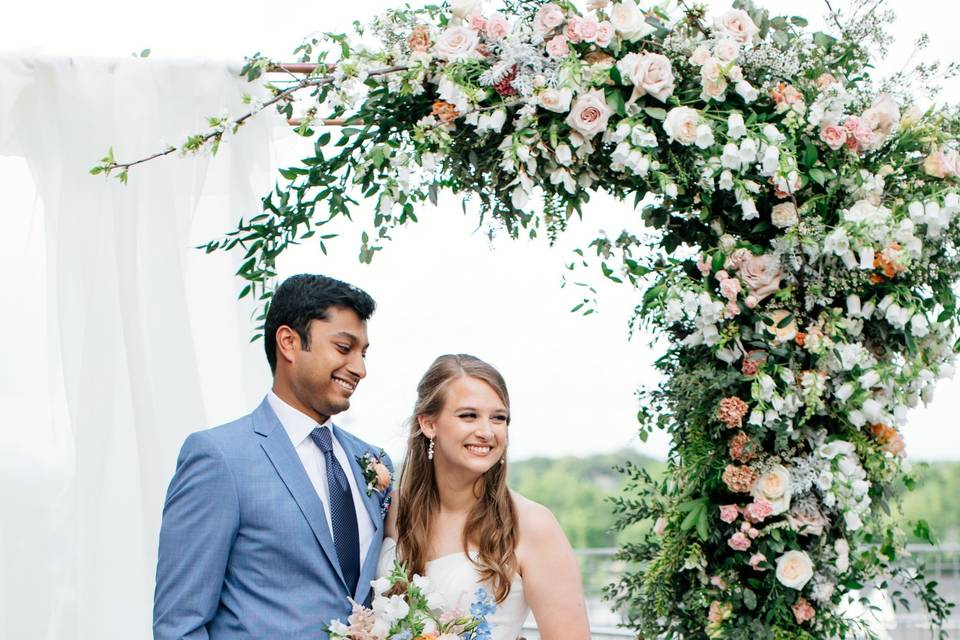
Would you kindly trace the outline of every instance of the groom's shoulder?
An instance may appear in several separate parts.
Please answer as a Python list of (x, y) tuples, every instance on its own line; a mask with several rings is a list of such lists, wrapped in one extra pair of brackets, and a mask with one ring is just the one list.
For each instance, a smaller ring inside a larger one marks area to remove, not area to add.
[(205, 442), (216, 446), (222, 451), (233, 449), (247, 440), (254, 440), (254, 411), (225, 423), (193, 432), (187, 438), (187, 442)]

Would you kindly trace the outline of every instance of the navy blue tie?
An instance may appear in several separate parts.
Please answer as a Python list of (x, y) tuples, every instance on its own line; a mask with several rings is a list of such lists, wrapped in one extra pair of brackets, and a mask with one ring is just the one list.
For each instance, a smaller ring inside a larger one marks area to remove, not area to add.
[(350, 486), (344, 471), (334, 454), (330, 429), (325, 427), (317, 427), (311, 432), (310, 436), (324, 454), (329, 497), (329, 505), (335, 548), (345, 581), (351, 596), (355, 593), (359, 578), (360, 564), (359, 536), (357, 515)]

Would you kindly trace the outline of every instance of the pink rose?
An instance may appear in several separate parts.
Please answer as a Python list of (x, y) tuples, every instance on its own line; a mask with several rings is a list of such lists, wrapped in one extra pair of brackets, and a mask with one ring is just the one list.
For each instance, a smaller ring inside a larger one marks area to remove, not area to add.
[(749, 292), (758, 302), (779, 290), (781, 280), (783, 276), (778, 259), (771, 254), (750, 257), (740, 267), (739, 274)]
[(607, 105), (603, 90), (594, 90), (578, 97), (572, 106), (565, 122), (585, 138), (589, 139), (605, 130), (608, 121), (613, 112)]
[(548, 3), (541, 6), (534, 18), (533, 23), (534, 28), (539, 34), (544, 34), (563, 24), (564, 18), (563, 10), (557, 5), (552, 3)]
[(820, 131), (820, 139), (832, 149), (835, 151), (843, 147), (847, 140), (847, 134), (846, 130), (835, 125), (827, 125)]
[(725, 309), (725, 317), (730, 318), (737, 316), (740, 312), (740, 307), (736, 302), (731, 300), (727, 302)]
[(499, 13), (495, 13), (486, 21), (485, 34), (492, 40), (499, 40), (505, 37), (510, 31), (509, 24), (503, 15)]
[(773, 508), (771, 503), (763, 499), (758, 498), (746, 507), (744, 515), (751, 523), (760, 523), (772, 514)]
[(611, 44), (615, 33), (614, 27), (610, 21), (603, 21), (598, 24), (597, 34), (594, 41), (597, 46), (605, 48)]
[(567, 22), (564, 29), (564, 34), (571, 43), (576, 44), (581, 42), (581, 37), (579, 33), (579, 23), (581, 19), (577, 16), (571, 16)]
[(745, 300), (746, 306), (751, 309), (755, 308), (759, 303), (759, 299), (754, 295), (748, 295)]
[(859, 117), (855, 116), (848, 116), (844, 119), (843, 126), (848, 132), (852, 133), (856, 131), (861, 125), (861, 121)]
[(578, 36), (584, 41), (590, 43), (594, 42), (599, 32), (599, 23), (594, 17), (589, 16), (581, 18), (577, 23), (576, 28)]
[(738, 506), (731, 504), (729, 505), (724, 505), (719, 507), (721, 520), (726, 523), (733, 523), (737, 518), (739, 514)]
[(746, 551), (751, 545), (751, 541), (743, 532), (737, 532), (728, 541), (728, 545), (733, 549), (737, 551)]
[(704, 277), (708, 277), (710, 275), (712, 267), (712, 261), (709, 256), (705, 256), (697, 263), (698, 269)]
[(468, 20), (468, 24), (470, 28), (477, 31), (481, 31), (485, 30), (487, 20), (479, 13), (475, 13), (470, 16)]
[(797, 624), (801, 624), (814, 618), (815, 616), (815, 610), (811, 604), (805, 598), (800, 597), (794, 605), (792, 605), (792, 610), (794, 614)]
[(767, 561), (766, 556), (762, 553), (754, 553), (750, 558), (748, 564), (755, 570), (761, 571), (766, 570), (758, 566), (762, 563)]
[(567, 56), (570, 50), (568, 44), (567, 38), (563, 35), (556, 35), (547, 42), (546, 49), (550, 55), (558, 58)]
[(735, 302), (741, 289), (741, 284), (739, 280), (735, 278), (729, 278), (721, 282), (720, 289), (722, 295), (730, 302)]
[(715, 274), (715, 278), (720, 282), (722, 282), (730, 278), (730, 276), (726, 270), (722, 269)]
[(874, 139), (873, 132), (869, 126), (865, 123), (862, 122), (853, 133), (854, 136), (861, 147), (870, 147), (873, 143)]

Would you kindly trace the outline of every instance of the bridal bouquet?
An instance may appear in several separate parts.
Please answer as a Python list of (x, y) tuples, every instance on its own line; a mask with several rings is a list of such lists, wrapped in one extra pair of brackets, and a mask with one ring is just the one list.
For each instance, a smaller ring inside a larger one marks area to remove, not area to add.
[[(913, 407), (930, 400), (937, 380), (953, 375), (959, 314), (956, 291), (960, 270), (960, 112), (926, 104), (938, 75), (958, 70), (927, 63), (880, 82), (871, 77), (872, 60), (888, 53), (890, 16), (880, 0), (855, 0), (848, 11), (830, 13), (826, 31), (811, 31), (800, 16), (776, 16), (746, 0), (711, 15), (702, 7), (618, 0), (504, 2), (499, 12), (478, 0), (451, 0), (448, 5), (390, 10), (350, 34), (325, 34), (297, 49), (317, 70), (296, 87), (314, 92), (296, 115), (288, 91), (271, 84), (275, 102), (315, 147), (263, 201), (264, 210), (205, 247), (210, 251), (242, 247), (246, 252), (239, 274), (267, 302), (277, 256), (338, 216), (350, 215), (357, 192), (375, 202), (371, 229), (362, 234), (361, 260), (369, 261), (396, 226), (417, 222), (416, 207), (445, 189), (476, 197), (492, 232), (555, 236), (584, 212), (593, 192), (601, 190), (643, 208), (619, 233), (598, 237), (576, 262), (594, 253), (605, 277), (638, 290), (637, 322), (670, 341), (658, 364), (665, 382), (641, 393), (641, 439), (659, 425), (673, 437), (667, 477), (658, 481), (631, 467), (629, 493), (615, 504), (623, 527), (642, 519), (655, 523), (650, 534), (625, 546), (620, 556), (632, 567), (609, 592), (644, 638), (847, 638), (868, 631), (844, 611), (856, 591), (871, 583), (890, 590), (894, 604), (907, 603), (901, 589), (911, 589), (936, 624), (951, 611), (922, 573), (903, 564), (905, 534), (888, 521), (899, 493), (914, 483), (900, 430)], [(388, 627), (426, 607), (410, 595), (355, 613)], [(220, 119), (212, 131), (190, 139), (184, 150), (219, 141), (243, 122)], [(243, 70), (252, 81), (271, 68), (271, 62), (255, 55)], [(595, 211), (608, 229), (619, 223), (611, 212)], [(922, 520), (912, 533), (932, 540)]]
[(358, 640), (489, 640), (491, 631), (486, 619), (495, 609), (491, 596), (482, 588), (478, 589), (468, 612), (455, 609), (444, 610), (444, 601), (441, 594), (431, 591), (429, 578), (416, 575), (408, 582), (406, 571), (396, 562), (392, 573), (373, 582), (374, 596), (371, 609), (355, 603), (346, 624), (338, 620), (332, 621), (328, 629), (331, 639)]

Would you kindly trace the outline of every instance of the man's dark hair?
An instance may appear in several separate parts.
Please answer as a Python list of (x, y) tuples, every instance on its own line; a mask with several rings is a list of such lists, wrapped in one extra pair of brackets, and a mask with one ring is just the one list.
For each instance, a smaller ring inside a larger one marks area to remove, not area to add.
[(366, 321), (375, 311), (375, 302), (366, 292), (350, 284), (318, 274), (299, 274), (287, 278), (278, 288), (273, 295), (266, 318), (264, 328), (264, 343), (267, 359), (273, 373), (276, 369), (276, 334), (279, 327), (285, 325), (296, 331), (300, 337), (302, 348), (309, 349), (309, 336), (308, 329), (311, 319), (326, 319), (329, 307), (338, 307), (353, 310), (361, 320)]

